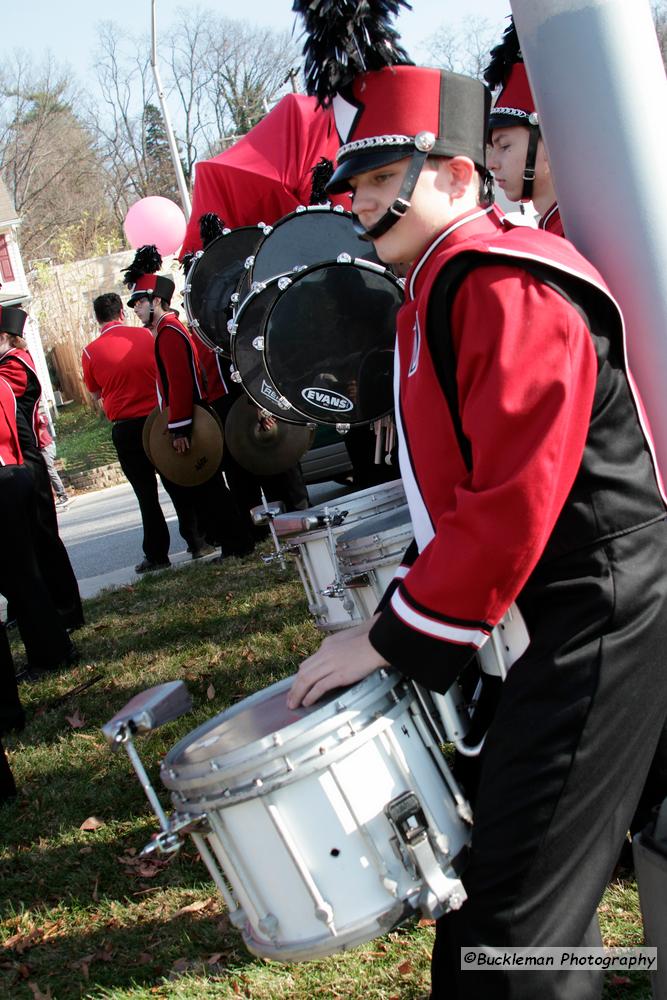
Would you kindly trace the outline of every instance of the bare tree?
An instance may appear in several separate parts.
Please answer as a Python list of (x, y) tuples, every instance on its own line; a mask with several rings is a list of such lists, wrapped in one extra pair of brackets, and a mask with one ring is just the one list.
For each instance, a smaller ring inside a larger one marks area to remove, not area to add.
[(484, 70), (488, 64), (490, 50), (499, 40), (502, 28), (485, 18), (467, 16), (455, 25), (444, 24), (437, 29), (425, 46), (429, 63), (438, 67), (482, 79)]
[(69, 229), (68, 245), (78, 254), (86, 244), (91, 225), (76, 229), (85, 213), (95, 230), (109, 229), (110, 215), (100, 191), (104, 187), (102, 169), (94, 147), (94, 138), (72, 110), (79, 97), (68, 82), (68, 72), (49, 59), (40, 67), (34, 68), (25, 54), (18, 52), (5, 61), (0, 79), (0, 171), (23, 221), (20, 236), (22, 250), (27, 259), (46, 256), (61, 260), (63, 231)]
[[(158, 56), (186, 181), (192, 186), (194, 162), (219, 152), (225, 138), (244, 134), (261, 119), (287, 82), (288, 72), (299, 56), (288, 35), (254, 27), (247, 23), (216, 17), (211, 11), (179, 10), (179, 30), (163, 29), (158, 36)], [(95, 129), (108, 174), (110, 196), (119, 219), (123, 219), (130, 204), (145, 195), (162, 193), (173, 196), (166, 188), (166, 162), (163, 155), (156, 157), (156, 96), (150, 61), (149, 38), (135, 38), (108, 22), (101, 26), (97, 73), (102, 99), (101, 107), (90, 109), (90, 120)]]

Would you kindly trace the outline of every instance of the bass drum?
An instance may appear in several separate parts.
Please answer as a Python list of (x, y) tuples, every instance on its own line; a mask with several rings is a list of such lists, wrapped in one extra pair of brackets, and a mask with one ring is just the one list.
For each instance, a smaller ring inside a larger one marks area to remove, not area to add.
[(352, 257), (379, 262), (371, 243), (360, 238), (354, 230), (351, 214), (341, 207), (327, 205), (301, 206), (275, 223), (268, 231), (257, 250), (247, 276), (249, 283), (265, 282), (285, 272), (329, 260), (334, 260), (342, 253), (347, 253)]
[(269, 313), (284, 286), (285, 275), (281, 275), (254, 287), (243, 301), (230, 327), (231, 333), (230, 339), (232, 360), (235, 371), (231, 378), (237, 378), (255, 404), (285, 422), (304, 425), (307, 421), (300, 415), (296, 413), (287, 399), (280, 394), (267, 370), (264, 359), (262, 331)]
[(192, 331), (210, 348), (230, 357), (230, 338), (228, 324), (232, 316), (232, 299), (242, 278), (252, 263), (253, 256), (263, 237), (266, 227), (254, 226), (228, 230), (211, 242), (204, 251), (198, 254), (190, 268), (184, 288), (184, 308)]
[(403, 285), (390, 270), (379, 265), (343, 254), (337, 260), (321, 263), (280, 279), (279, 291), (266, 317), (263, 330), (259, 330), (266, 369), (279, 394), (306, 420), (327, 424), (363, 425), (387, 415), (393, 408), (393, 361), (397, 312), (403, 301)]

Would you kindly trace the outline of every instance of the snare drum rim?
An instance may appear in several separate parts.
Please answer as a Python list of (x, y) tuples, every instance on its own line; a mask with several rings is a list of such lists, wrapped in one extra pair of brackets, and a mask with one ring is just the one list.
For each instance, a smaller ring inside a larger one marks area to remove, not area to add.
[[(322, 261), (290, 274), (290, 285), (281, 291), (272, 304), (265, 318), (262, 330), (264, 365), (271, 378), (271, 382), (278, 388), (279, 395), (284, 395), (279, 389), (268, 359), (270, 321), (276, 307), (286, 293), (297, 284), (314, 272), (326, 267), (347, 268), (352, 266), (365, 270), (369, 270), (386, 277), (403, 292), (404, 284), (388, 267), (357, 257), (346, 260), (335, 259)], [(289, 400), (293, 410), (309, 422), (316, 422), (331, 426), (337, 423), (345, 423), (352, 427), (366, 426), (394, 412), (393, 398), (388, 410), (363, 420), (350, 420), (348, 414), (342, 412), (336, 415), (338, 420), (324, 420), (306, 412)]]
[[(160, 771), (162, 782), (171, 791), (182, 792), (190, 780), (199, 785), (207, 778), (222, 785), (227, 778), (255, 766), (256, 762), (264, 762), (265, 766), (301, 747), (316, 744), (329, 733), (334, 732), (349, 721), (374, 717), (371, 708), (389, 692), (406, 682), (398, 672), (383, 669), (375, 672), (356, 684), (343, 690), (325, 704), (303, 714), (281, 729), (267, 734), (241, 746), (224, 751), (218, 757), (213, 750), (206, 759), (191, 763), (177, 763), (178, 757), (196, 742), (204, 739), (222, 720), (227, 721), (271, 695), (286, 693), (295, 677), (285, 678), (254, 694), (225, 710), (193, 730), (172, 747), (163, 760)], [(214, 759), (218, 764), (213, 772), (210, 765)], [(256, 775), (261, 780), (261, 766)], [(280, 735), (280, 741), (275, 741), (275, 735)]]
[[(398, 479), (374, 486), (342, 496), (325, 505), (318, 505), (298, 512), (298, 518), (302, 519), (310, 515), (323, 515), (325, 507), (333, 515), (347, 509), (348, 513), (341, 525), (348, 529), (357, 522), (380, 513), (384, 513), (407, 504), (405, 491), (402, 480)], [(295, 540), (302, 536), (307, 539), (313, 539), (318, 533), (327, 531), (326, 526), (318, 526), (311, 529), (300, 527), (293, 530), (281, 530), (281, 524), (285, 524), (289, 518), (294, 518), (296, 511), (278, 515), (274, 518), (273, 523), (278, 536)], [(363, 511), (369, 511), (364, 517)]]

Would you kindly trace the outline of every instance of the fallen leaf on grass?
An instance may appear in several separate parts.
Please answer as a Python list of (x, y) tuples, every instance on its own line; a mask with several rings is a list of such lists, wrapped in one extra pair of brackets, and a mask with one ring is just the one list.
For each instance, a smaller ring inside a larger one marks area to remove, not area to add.
[(418, 921), (418, 927), (426, 927), (435, 926), (436, 921), (433, 919), (423, 918)]
[(412, 965), (410, 961), (406, 960), (398, 966), (397, 970), (401, 975), (405, 975), (409, 974), (412, 970)]
[(192, 903), (182, 907), (173, 913), (172, 917), (175, 918), (188, 913), (198, 912), (207, 908), (215, 901), (211, 896), (209, 899), (196, 901)]
[(83, 728), (86, 723), (84, 717), (81, 716), (77, 708), (71, 716), (65, 716), (66, 721), (69, 723), (72, 728), (76, 729)]
[(147, 952), (143, 952), (138, 957), (138, 964), (150, 964), (153, 960), (153, 956)]
[(214, 687), (211, 683), (207, 689), (206, 694), (208, 700), (213, 700), (215, 696), (215, 689)]
[(21, 954), (42, 938), (42, 933), (41, 929), (34, 929), (28, 932), (20, 932), (6, 939), (3, 944), (3, 948), (14, 950)]
[(610, 984), (613, 987), (630, 985), (631, 981), (629, 977), (623, 976), (615, 976), (615, 975), (611, 977)]
[(79, 829), (82, 831), (95, 831), (104, 826), (104, 821), (95, 816), (90, 816), (80, 825)]
[(223, 956), (224, 953), (214, 953), (207, 959), (207, 963), (209, 966), (216, 965), (220, 960)]

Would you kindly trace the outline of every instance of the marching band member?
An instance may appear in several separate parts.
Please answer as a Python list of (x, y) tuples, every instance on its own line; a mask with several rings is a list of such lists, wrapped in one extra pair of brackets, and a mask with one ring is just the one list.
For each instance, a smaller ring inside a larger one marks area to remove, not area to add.
[(516, 30), (512, 22), (506, 30), (501, 43), (491, 51), (492, 59), (485, 73), (485, 80), (491, 88), (501, 87), (489, 118), (489, 149), (487, 153), (487, 167), (494, 175), (495, 182), (512, 202), (532, 202), (539, 215), (538, 227), (559, 236), (565, 236), (558, 206), (553, 180), (543, 141), (540, 134), (539, 120), (522, 57)]
[(45, 585), (66, 629), (71, 630), (81, 627), (84, 620), (78, 585), (65, 547), (59, 535), (57, 518), (48, 471), (39, 444), (37, 429), (41, 387), (32, 358), (21, 335), (28, 314), (17, 307), (1, 307), (0, 312), (0, 374), (10, 385), (17, 401), (17, 423), (21, 450), (25, 464), (33, 480), (36, 501), (33, 508), (33, 543)]
[[(358, 3), (355, 16), (336, 21), (329, 6), (297, 3), (312, 40), (306, 43), (306, 75), (311, 91), (333, 104), (342, 143), (331, 189), (350, 189), (356, 221), (385, 263), (411, 262), (397, 328), (395, 389), (400, 462), (416, 539), (374, 620), (330, 637), (301, 665), (287, 701), (292, 709), (389, 665), (435, 691), (446, 692), (514, 601), (526, 623), (531, 642), (509, 671), (484, 743), (476, 786), (466, 786), (475, 811), (468, 865), (462, 877), (469, 899), (437, 922), (432, 968), (433, 1000), (533, 1000), (591, 1000), (602, 993), (598, 971), (466, 971), (461, 959), (468, 947), (592, 946), (600, 943), (595, 911), (617, 858), (667, 713), (662, 661), (667, 637), (666, 508), (625, 363), (622, 318), (599, 273), (563, 238), (506, 223), (491, 204), (484, 159), (489, 96), (484, 85), (460, 75), (408, 65), (392, 31), (381, 40), (371, 5)], [(345, 65), (331, 54), (345, 52)]]
[[(169, 418), (168, 427), (174, 449), (182, 454), (189, 450), (193, 421), (193, 409), (196, 404), (206, 402), (206, 394), (195, 347), (190, 333), (177, 317), (170, 305), (176, 285), (169, 277), (155, 273), (162, 263), (155, 247), (144, 247), (139, 250), (132, 265), (126, 271), (125, 281), (133, 290), (127, 305), (133, 307), (140, 320), (154, 334), (159, 404), (162, 409), (168, 408)], [(180, 486), (170, 483), (170, 491), (177, 495), (181, 506), (192, 504), (198, 527), (204, 537), (194, 537), (189, 543), (194, 559), (212, 552), (212, 543), (221, 545), (221, 556), (248, 554), (254, 546), (249, 527), (242, 518), (219, 472), (206, 482), (197, 486)]]
[[(12, 607), (26, 652), (27, 668), (23, 675), (28, 680), (36, 679), (44, 674), (73, 664), (78, 654), (63, 624), (45, 584), (34, 544), (34, 530), (36, 495), (33, 478), (21, 451), (17, 400), (8, 381), (0, 374), (0, 516), (3, 526), (0, 566), (0, 592)], [(3, 626), (0, 636), (0, 736), (15, 725), (22, 726), (22, 714), (16, 691), (16, 682), (11, 655)], [(0, 751), (0, 802), (5, 789), (2, 756)]]
[(143, 432), (146, 420), (157, 404), (154, 342), (151, 333), (144, 328), (126, 324), (122, 301), (115, 292), (99, 294), (93, 301), (93, 308), (100, 334), (83, 349), (81, 363), (84, 381), (93, 398), (100, 401), (106, 417), (112, 423), (111, 436), (123, 473), (132, 487), (139, 505), (143, 532), (142, 546), (145, 557), (134, 568), (138, 574), (169, 567), (170, 533), (160, 504), (155, 469), (144, 451)]

